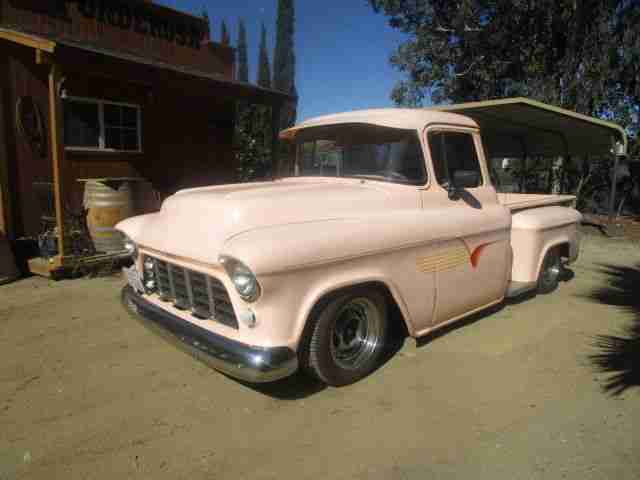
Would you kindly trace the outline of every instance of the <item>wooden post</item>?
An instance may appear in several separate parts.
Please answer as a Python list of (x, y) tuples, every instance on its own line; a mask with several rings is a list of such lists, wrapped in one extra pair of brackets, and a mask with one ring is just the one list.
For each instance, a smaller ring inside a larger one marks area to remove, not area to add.
[(273, 102), (271, 110), (272, 143), (271, 154), (271, 174), (272, 178), (279, 176), (281, 167), (279, 156), (279, 141), (280, 119), (281, 105)]
[[(5, 84), (6, 77), (0, 79), (0, 178), (0, 236), (3, 232), (7, 237), (11, 239), (15, 237), (13, 211), (11, 200), (10, 184), (9, 179), (9, 152), (6, 141), (6, 134), (7, 126), (5, 123), (5, 107), (4, 103), (7, 92), (5, 89)], [(0, 70), (5, 76), (7, 71), (7, 63), (5, 57), (0, 64)]]
[(609, 224), (613, 223), (614, 218), (615, 204), (615, 198), (617, 186), (617, 172), (618, 168), (619, 156), (614, 153), (614, 162), (612, 179), (612, 183), (610, 192), (609, 207), (609, 211), (608, 220)]
[(61, 100), (58, 94), (58, 87), (61, 77), (59, 66), (54, 63), (51, 67), (49, 75), (49, 100), (51, 148), (53, 175), (54, 195), (56, 215), (56, 220), (58, 231), (58, 248), (59, 252), (56, 260), (57, 266), (61, 266), (65, 252), (65, 233), (64, 210), (64, 146), (62, 136), (62, 109)]

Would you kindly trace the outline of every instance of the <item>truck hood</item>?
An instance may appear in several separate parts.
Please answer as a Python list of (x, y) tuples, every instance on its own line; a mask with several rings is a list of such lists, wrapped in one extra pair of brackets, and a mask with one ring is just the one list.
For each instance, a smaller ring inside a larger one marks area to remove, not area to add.
[(279, 225), (337, 220), (364, 216), (389, 208), (393, 196), (389, 186), (380, 183), (341, 179), (331, 180), (287, 179), (270, 182), (242, 184), (200, 188), (181, 191), (166, 199), (159, 213), (131, 218), (120, 223), (117, 227), (141, 245), (160, 251), (209, 263), (216, 263), (225, 242), (237, 235), (251, 230)]

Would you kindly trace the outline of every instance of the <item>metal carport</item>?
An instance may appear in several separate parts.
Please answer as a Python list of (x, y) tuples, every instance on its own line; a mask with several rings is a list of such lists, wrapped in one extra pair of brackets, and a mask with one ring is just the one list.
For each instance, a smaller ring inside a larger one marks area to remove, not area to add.
[(609, 215), (611, 220), (613, 212), (616, 184), (616, 174), (618, 158), (627, 154), (628, 139), (624, 129), (616, 124), (523, 97), (434, 106), (429, 109), (459, 113), (472, 118), (478, 123), (482, 131), (483, 141), (489, 157), (512, 157), (543, 156), (547, 157), (560, 156), (564, 157), (585, 155), (596, 156), (614, 156), (614, 164)]

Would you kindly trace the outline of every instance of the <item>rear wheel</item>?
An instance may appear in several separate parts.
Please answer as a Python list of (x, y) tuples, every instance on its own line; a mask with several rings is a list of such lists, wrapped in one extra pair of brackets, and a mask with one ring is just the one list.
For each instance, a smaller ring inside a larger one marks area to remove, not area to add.
[(334, 386), (341, 386), (356, 382), (371, 373), (376, 367), (384, 350), (388, 336), (387, 301), (384, 294), (374, 288), (356, 288), (336, 296), (325, 305), (315, 317), (310, 319), (310, 334), (302, 353), (303, 367), (324, 383)]
[(562, 270), (562, 264), (559, 249), (553, 248), (547, 252), (541, 267), (537, 283), (537, 287), (538, 293), (544, 294), (553, 292), (558, 286)]

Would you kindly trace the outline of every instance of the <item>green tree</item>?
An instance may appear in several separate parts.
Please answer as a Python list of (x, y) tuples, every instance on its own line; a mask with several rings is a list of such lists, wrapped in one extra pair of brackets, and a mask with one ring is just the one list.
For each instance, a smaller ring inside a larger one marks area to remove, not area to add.
[[(239, 181), (253, 181), (265, 178), (271, 169), (271, 111), (268, 106), (251, 104), (239, 101), (237, 111), (236, 135), (237, 169), (237, 176)], [(263, 24), (260, 51), (258, 74), (258, 84), (264, 87), (270, 87), (270, 81), (268, 57), (266, 50), (266, 32)], [(246, 55), (246, 33), (241, 33), (239, 37), (238, 51), (239, 57), (239, 68), (238, 79), (242, 81), (248, 81), (248, 66), (241, 74), (242, 64), (247, 64)], [(267, 69), (266, 78), (264, 74), (265, 60)], [(244, 30), (243, 23), (240, 30)]]
[(294, 43), (295, 21), (295, 12), (293, 0), (279, 0), (276, 27), (276, 42), (274, 54), (273, 75), (273, 80), (272, 84), (275, 89), (289, 93), (293, 92), (295, 83), (295, 64)]
[(242, 182), (262, 179), (266, 177), (271, 169), (270, 118), (268, 118), (268, 108), (262, 105), (244, 104), (238, 104), (235, 138), (237, 163), (237, 179)]
[(391, 57), (391, 64), (407, 75), (407, 79), (396, 84), (391, 97), (397, 104), (417, 106), (431, 98), (435, 103), (469, 101), (523, 95), (591, 115), (613, 119), (629, 127), (631, 131), (637, 130), (640, 92), (640, 3), (636, 0), (540, 0), (535, 2), (524, 0), (428, 0), (422, 1), (368, 0), (374, 10), (389, 15), (389, 24), (410, 36)]
[(245, 25), (242, 19), (239, 21), (237, 50), (238, 58), (238, 65), (237, 78), (239, 81), (249, 83), (249, 71), (247, 51), (247, 42)]
[(220, 43), (224, 45), (229, 45), (230, 43), (230, 38), (226, 24), (224, 20), (222, 20), (221, 25), (221, 36)]
[(206, 23), (208, 29), (210, 29), (210, 18), (208, 12), (206, 8), (203, 8), (201, 15), (201, 17)]
[(271, 72), (268, 51), (267, 47), (266, 30), (264, 22), (261, 27), (261, 37), (259, 51), (258, 67), (257, 84), (262, 87), (267, 88), (271, 88)]
[[(276, 42), (273, 63), (273, 79), (272, 86), (276, 89), (297, 96), (297, 92), (295, 84), (296, 62), (294, 49), (295, 15), (294, 0), (278, 0), (278, 12), (276, 26)], [(291, 127), (295, 122), (297, 115), (297, 101), (286, 102), (280, 113), (280, 129)]]

